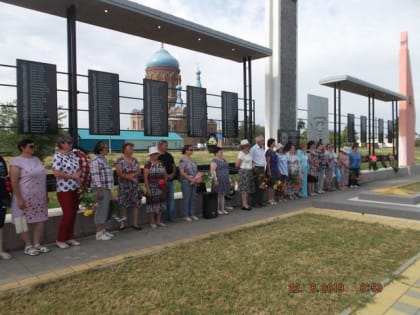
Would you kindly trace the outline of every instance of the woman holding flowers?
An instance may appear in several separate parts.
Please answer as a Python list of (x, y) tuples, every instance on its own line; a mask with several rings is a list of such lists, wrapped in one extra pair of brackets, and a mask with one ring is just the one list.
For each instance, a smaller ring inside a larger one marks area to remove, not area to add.
[(164, 227), (167, 225), (160, 221), (162, 212), (166, 211), (167, 204), (166, 200), (167, 192), (166, 184), (167, 180), (167, 176), (166, 169), (158, 158), (159, 156), (159, 152), (158, 147), (154, 146), (149, 148), (149, 161), (144, 166), (144, 183), (146, 187), (146, 211), (149, 215), (151, 228), (156, 228), (157, 226)]

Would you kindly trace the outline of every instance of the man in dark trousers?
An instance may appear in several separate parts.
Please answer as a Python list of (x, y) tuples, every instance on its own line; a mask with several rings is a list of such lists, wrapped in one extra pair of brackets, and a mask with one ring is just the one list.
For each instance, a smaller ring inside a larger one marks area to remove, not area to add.
[(173, 222), (175, 214), (174, 209), (174, 179), (176, 175), (176, 167), (173, 156), (168, 152), (167, 153), (168, 147), (168, 143), (165, 139), (158, 142), (158, 149), (160, 154), (159, 159), (165, 167), (168, 176), (167, 189), (168, 197), (167, 199), (168, 221)]

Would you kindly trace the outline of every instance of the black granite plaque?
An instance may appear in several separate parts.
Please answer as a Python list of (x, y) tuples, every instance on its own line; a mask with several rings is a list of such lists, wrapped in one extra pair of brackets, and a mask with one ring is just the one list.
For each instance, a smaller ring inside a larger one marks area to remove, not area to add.
[(90, 70), (88, 71), (89, 83), (89, 130), (91, 135), (120, 135), (120, 117), (119, 94), (119, 75), (111, 73)]
[(361, 143), (367, 143), (367, 117), (365, 116), (361, 116), (360, 119), (360, 139)]
[(143, 79), (144, 119), (144, 132), (145, 136), (168, 136), (168, 82), (156, 81), (148, 79)]
[(224, 137), (229, 138), (238, 138), (238, 95), (237, 93), (222, 91), (222, 132)]
[(193, 137), (207, 137), (207, 112), (206, 89), (198, 87), (191, 86), (187, 86), (187, 109), (188, 117), (187, 115), (188, 131), (188, 136)]
[(348, 114), (347, 117), (347, 141), (351, 143), (355, 142), (355, 133), (354, 122), (355, 118), (354, 114)]
[(378, 119), (378, 143), (384, 143), (384, 120), (382, 119)]
[(56, 65), (17, 59), (17, 104), (18, 126), (19, 133), (28, 134), (57, 134), (58, 130), (57, 113), (57, 88)]
[(300, 144), (300, 135), (298, 130), (278, 130), (278, 142), (283, 143), (281, 144), (286, 145), (289, 141), (296, 146), (296, 148), (297, 150)]
[(393, 143), (394, 135), (394, 131), (393, 122), (392, 120), (388, 120), (387, 123), (388, 127), (387, 125), (388, 132), (387, 134), (388, 142), (389, 143)]

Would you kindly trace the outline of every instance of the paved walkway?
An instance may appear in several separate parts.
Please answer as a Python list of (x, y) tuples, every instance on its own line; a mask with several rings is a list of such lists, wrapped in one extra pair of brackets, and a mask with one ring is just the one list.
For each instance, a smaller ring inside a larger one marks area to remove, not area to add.
[[(81, 239), (82, 246), (61, 250), (52, 245), (50, 253), (34, 257), (25, 256), (22, 251), (12, 252), (13, 259), (9, 261), (0, 261), (0, 291), (22, 288), (45, 282), (91, 269), (118, 263), (126, 259), (160, 251), (167, 247), (202, 239), (213, 233), (241, 228), (245, 226), (258, 224), (280, 217), (285, 217), (304, 212), (318, 213), (342, 218), (367, 222), (377, 222), (401, 228), (410, 228), (420, 230), (420, 220), (390, 217), (389, 214), (398, 215), (398, 205), (394, 205), (394, 212), (387, 212), (385, 216), (380, 216), (367, 212), (361, 215), (363, 209), (347, 211), (312, 208), (312, 204), (321, 201), (352, 203), (359, 190), (347, 189), (312, 198), (286, 202), (279, 205), (248, 211), (236, 210), (229, 214), (215, 219), (192, 222), (179, 221), (164, 228), (153, 230), (147, 227), (140, 231), (128, 229), (120, 233), (116, 232), (115, 238), (111, 241), (96, 241), (93, 236)], [(375, 296), (372, 303), (356, 314), (415, 314), (420, 315), (420, 256), (404, 272), (402, 278), (386, 286), (383, 291)], [(374, 189), (391, 183), (382, 182), (366, 184), (362, 189)], [(420, 180), (420, 176), (403, 179), (407, 181)], [(413, 212), (417, 215), (417, 209)]]

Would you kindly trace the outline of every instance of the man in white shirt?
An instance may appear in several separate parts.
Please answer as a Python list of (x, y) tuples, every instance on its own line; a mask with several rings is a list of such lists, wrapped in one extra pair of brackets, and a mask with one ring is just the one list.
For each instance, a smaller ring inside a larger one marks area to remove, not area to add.
[(258, 176), (265, 173), (266, 162), (264, 144), (265, 140), (264, 136), (261, 135), (256, 138), (256, 143), (250, 150), (250, 154), (251, 154), (254, 166), (254, 172), (255, 192), (253, 195), (253, 208), (259, 208), (263, 206), (263, 201), (264, 190), (259, 188), (259, 183)]

